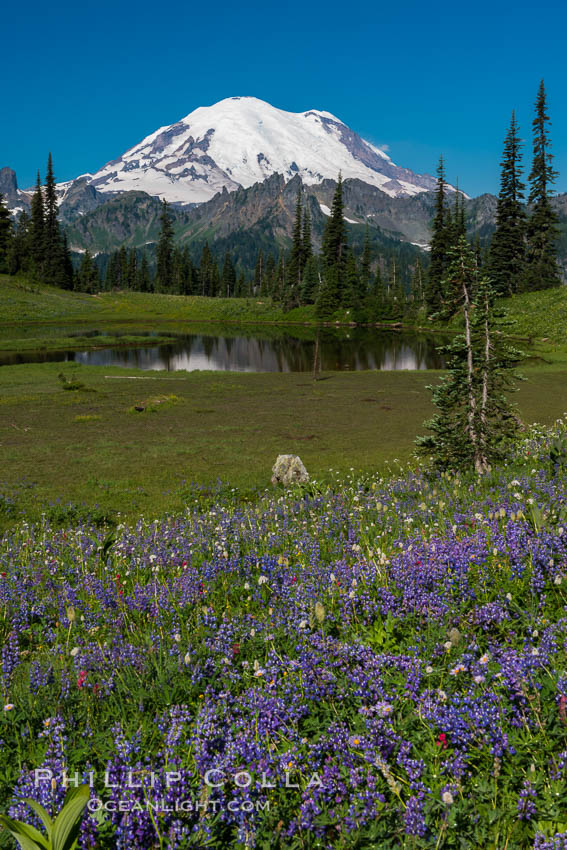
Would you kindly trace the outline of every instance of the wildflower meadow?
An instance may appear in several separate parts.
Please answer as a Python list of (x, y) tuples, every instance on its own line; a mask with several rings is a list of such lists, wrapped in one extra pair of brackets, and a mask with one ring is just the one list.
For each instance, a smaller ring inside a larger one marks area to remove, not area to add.
[(111, 528), (20, 524), (6, 534), (0, 548), (1, 809), (40, 830), (41, 822), (25, 800), (35, 800), (56, 816), (68, 786), (87, 784), (90, 796), (78, 839), (79, 848), (290, 848), (475, 848), (567, 849), (567, 427), (561, 419), (551, 430), (534, 429), (523, 439), (510, 463), (482, 475), (427, 474), (413, 466), (393, 468), (390, 475), (352, 475), (285, 491), (273, 488), (248, 501), (235, 489), (195, 490), (183, 514)]

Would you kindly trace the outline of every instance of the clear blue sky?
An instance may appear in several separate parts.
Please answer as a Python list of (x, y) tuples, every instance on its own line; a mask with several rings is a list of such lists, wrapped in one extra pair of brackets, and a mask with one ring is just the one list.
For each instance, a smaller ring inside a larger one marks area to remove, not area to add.
[(525, 145), (525, 165), (530, 166), (532, 108), (540, 78), (545, 78), (551, 115), (554, 162), (560, 174), (556, 189), (567, 192), (567, 123), (565, 41), (567, 14), (565, 2), (480, 0), (462, 10), (457, 2), (384, 3), (289, 2), (178, 2), (58, 2), (47, 4), (36, 1), (5, 4), (2, 15), (2, 57), (6, 80), (1, 103), (0, 164), (15, 168), (22, 189), (32, 184), (38, 166), (43, 176), (48, 150), (53, 152), (56, 178), (61, 181), (98, 168), (159, 127), (175, 122), (198, 106), (209, 105), (227, 96), (253, 95), (291, 112), (316, 108), (330, 111), (371, 142), (387, 146), (392, 160), (417, 172), (434, 172), (440, 153), (446, 158), (448, 178), (472, 195), (497, 190), (501, 149), (512, 109), (516, 109)]

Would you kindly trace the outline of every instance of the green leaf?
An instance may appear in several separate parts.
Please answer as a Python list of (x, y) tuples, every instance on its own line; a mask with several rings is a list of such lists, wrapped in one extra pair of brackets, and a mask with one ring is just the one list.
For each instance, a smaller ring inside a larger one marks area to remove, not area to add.
[(76, 788), (68, 789), (62, 808), (54, 822), (52, 830), (52, 850), (71, 850), (78, 836), (83, 812), (89, 800), (90, 794), (87, 784)]
[(4, 815), (0, 815), (0, 825), (10, 832), (18, 842), (22, 850), (50, 850), (50, 846), (42, 834), (32, 826), (10, 818)]
[(36, 801), (31, 799), (24, 799), (23, 802), (30, 806), (42, 822), (46, 830), (48, 839), (51, 840), (51, 832), (53, 824), (52, 818), (49, 815), (43, 806)]

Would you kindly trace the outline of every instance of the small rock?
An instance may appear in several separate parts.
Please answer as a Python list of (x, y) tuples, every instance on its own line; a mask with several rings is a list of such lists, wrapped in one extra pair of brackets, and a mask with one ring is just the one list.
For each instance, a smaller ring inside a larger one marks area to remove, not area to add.
[(277, 458), (272, 470), (273, 475), (271, 480), (272, 484), (281, 484), (286, 487), (290, 486), (297, 483), (304, 483), (310, 480), (306, 469), (299, 456), (291, 455), (279, 455)]

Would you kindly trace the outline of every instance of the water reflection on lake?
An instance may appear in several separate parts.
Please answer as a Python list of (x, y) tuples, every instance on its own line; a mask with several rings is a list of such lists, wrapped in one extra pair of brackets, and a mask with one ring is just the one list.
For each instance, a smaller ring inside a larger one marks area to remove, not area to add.
[(364, 328), (340, 329), (274, 329), (264, 330), (215, 328), (205, 332), (177, 334), (171, 341), (153, 344), (149, 341), (130, 347), (111, 347), (88, 351), (30, 352), (0, 355), (0, 363), (59, 361), (74, 361), (89, 365), (130, 367), (145, 370), (208, 370), (254, 372), (303, 372), (316, 370), (419, 370), (444, 368), (443, 358), (436, 350), (443, 341), (431, 335)]

